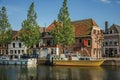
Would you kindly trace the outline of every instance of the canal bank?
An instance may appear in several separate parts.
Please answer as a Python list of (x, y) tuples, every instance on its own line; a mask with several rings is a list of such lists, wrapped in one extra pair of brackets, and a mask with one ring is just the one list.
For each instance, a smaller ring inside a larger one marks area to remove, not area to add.
[(120, 58), (104, 58), (107, 59), (103, 62), (102, 66), (120, 66)]

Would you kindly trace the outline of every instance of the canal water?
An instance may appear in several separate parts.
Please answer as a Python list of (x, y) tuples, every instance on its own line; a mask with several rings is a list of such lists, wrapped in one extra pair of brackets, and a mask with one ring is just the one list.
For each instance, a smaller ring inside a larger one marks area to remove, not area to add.
[(53, 66), (55, 67), (48, 66), (44, 66), (40, 65), (35, 67), (36, 66), (32, 67), (21, 66), (9, 65), (0, 65), (0, 80), (120, 80), (120, 67), (115, 66), (109, 67), (78, 67), (62, 66)]

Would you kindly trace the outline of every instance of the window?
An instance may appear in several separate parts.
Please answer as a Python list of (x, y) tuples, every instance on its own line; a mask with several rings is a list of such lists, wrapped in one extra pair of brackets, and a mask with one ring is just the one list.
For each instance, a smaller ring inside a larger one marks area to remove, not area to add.
[(16, 40), (18, 40), (18, 37), (16, 37)]
[(36, 44), (36, 48), (39, 48), (39, 44)]
[(112, 41), (111, 42), (110, 40), (109, 45), (112, 45)]
[(50, 46), (51, 41), (49, 40), (47, 40), (47, 46)]
[(19, 47), (21, 48), (21, 43), (19, 43)]
[(96, 34), (96, 30), (93, 30), (93, 34)]
[(24, 50), (22, 50), (22, 54), (24, 54)]
[(18, 50), (19, 55), (20, 54), (20, 50)]
[(115, 50), (114, 53), (117, 54), (117, 50)]
[(17, 53), (16, 49), (15, 51), (15, 55)]
[(105, 46), (108, 46), (108, 42), (105, 42)]
[(112, 30), (112, 33), (114, 33), (114, 30)]
[(114, 44), (115, 46), (118, 45), (118, 42), (115, 41)]
[(13, 43), (13, 48), (15, 48), (15, 43)]
[(10, 50), (10, 54), (13, 54), (13, 50)]
[(110, 34), (112, 34), (112, 30), (110, 30)]
[(88, 39), (88, 46), (91, 46), (91, 40)]
[(81, 41), (83, 40), (79, 39), (79, 43), (83, 42)]

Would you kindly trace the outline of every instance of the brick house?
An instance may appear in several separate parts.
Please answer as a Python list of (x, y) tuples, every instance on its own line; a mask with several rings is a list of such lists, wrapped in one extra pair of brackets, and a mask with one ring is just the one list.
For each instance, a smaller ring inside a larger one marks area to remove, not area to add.
[(3, 54), (7, 54), (7, 45), (1, 45), (0, 43), (0, 55)]
[[(101, 47), (102, 47), (103, 34), (101, 29), (96, 23), (93, 19), (86, 19), (82, 20), (72, 21), (71, 23), (75, 30), (75, 42), (72, 47), (72, 52), (74, 53), (78, 53), (82, 55), (95, 57), (98, 58), (102, 57), (102, 51)], [(50, 34), (51, 30), (54, 28), (54, 24), (53, 23), (51, 24), (46, 28), (44, 33), (43, 40), (44, 47), (49, 48), (47, 47), (51, 48), (50, 47), (53, 49), (55, 48), (54, 41), (51, 35)]]
[[(103, 44), (104, 44), (104, 47), (103, 47), (103, 52), (106, 57), (116, 57), (116, 56), (120, 56), (120, 26), (117, 25), (115, 24), (114, 24), (111, 26), (110, 27), (108, 26), (108, 22), (105, 22), (104, 43)], [(108, 27), (109, 27), (109, 28)]]

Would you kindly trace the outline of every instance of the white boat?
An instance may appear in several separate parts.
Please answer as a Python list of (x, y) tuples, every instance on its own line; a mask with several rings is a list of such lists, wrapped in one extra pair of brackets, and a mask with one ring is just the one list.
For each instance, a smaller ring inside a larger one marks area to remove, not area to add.
[(0, 64), (5, 65), (25, 65), (29, 66), (33, 65), (37, 65), (37, 59), (35, 58), (25, 58), (27, 59), (21, 58), (21, 55), (19, 54), (9, 54), (11, 55), (6, 55), (0, 56)]
[(58, 55), (51, 55), (49, 59), (50, 59), (51, 65), (60, 66), (100, 66), (104, 61), (104, 59), (97, 59), (90, 57), (82, 56), (75, 54), (68, 55), (62, 54), (60, 56)]

